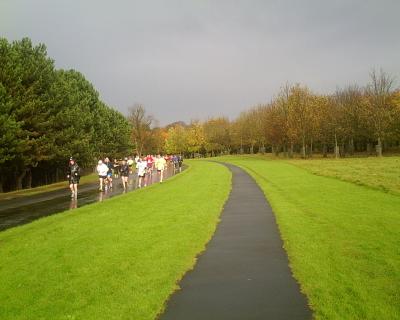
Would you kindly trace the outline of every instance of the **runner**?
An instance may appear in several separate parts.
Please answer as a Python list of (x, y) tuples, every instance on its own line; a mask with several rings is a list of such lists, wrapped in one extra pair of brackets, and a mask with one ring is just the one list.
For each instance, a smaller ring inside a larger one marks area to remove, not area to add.
[(177, 155), (173, 155), (172, 157), (172, 161), (174, 170), (174, 174), (177, 170), (178, 171), (179, 168), (177, 167), (179, 166), (178, 161), (178, 157)]
[(122, 159), (122, 163), (120, 167), (120, 172), (122, 180), (124, 190), (126, 190), (128, 186), (128, 182), (129, 172), (130, 170), (128, 165), (127, 162), (128, 159), (126, 157), (123, 161)]
[(150, 175), (152, 175), (153, 168), (154, 164), (154, 160), (153, 156), (149, 154), (149, 156), (148, 154), (146, 158), (147, 164), (147, 168), (149, 176)]
[(127, 163), (130, 169), (130, 171), (129, 171), (131, 175), (133, 172), (133, 167), (134, 161), (130, 155), (127, 161)]
[(75, 160), (71, 157), (69, 161), (69, 165), (67, 175), (67, 177), (69, 181), (69, 187), (71, 191), (71, 198), (77, 197), (79, 180), (80, 180), (80, 169)]
[(136, 165), (138, 177), (138, 187), (141, 188), (142, 186), (142, 180), (144, 180), (145, 181), (144, 185), (145, 187), (147, 186), (146, 182), (145, 178), (146, 174), (147, 166), (146, 158), (144, 156), (143, 159), (139, 159), (137, 165)]
[(99, 191), (103, 191), (103, 184), (106, 184), (108, 168), (106, 164), (104, 164), (102, 160), (99, 160), (98, 163), (96, 170), (97, 170), (99, 178)]
[(157, 157), (155, 164), (159, 178), (160, 183), (164, 182), (163, 181), (163, 173), (166, 167), (166, 162), (165, 158), (160, 156), (160, 154), (158, 154)]
[(111, 188), (113, 187), (112, 183), (113, 165), (111, 161), (110, 161), (108, 157), (106, 157), (104, 161), (108, 168), (107, 175), (107, 180), (106, 187), (107, 189), (107, 184), (109, 184), (109, 188)]
[(182, 171), (183, 157), (184, 156), (180, 155), (178, 157), (178, 162), (179, 172), (180, 172)]
[(122, 160), (118, 161), (115, 157), (113, 165), (113, 170), (114, 178), (118, 179), (119, 178), (120, 164)]

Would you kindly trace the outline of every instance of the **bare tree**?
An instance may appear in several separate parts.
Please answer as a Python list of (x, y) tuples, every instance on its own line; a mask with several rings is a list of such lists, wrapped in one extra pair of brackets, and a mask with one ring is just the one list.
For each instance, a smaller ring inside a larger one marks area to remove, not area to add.
[(369, 103), (370, 118), (372, 122), (377, 140), (376, 151), (378, 156), (382, 156), (382, 142), (390, 125), (392, 109), (390, 105), (390, 98), (393, 91), (394, 78), (389, 75), (382, 70), (380, 70), (379, 74), (374, 70), (370, 73), (371, 81), (366, 88), (366, 92)]
[(134, 106), (129, 108), (128, 120), (132, 127), (132, 139), (135, 145), (136, 150), (137, 154), (141, 155), (144, 150), (145, 145), (146, 141), (150, 138), (151, 134), (151, 126), (154, 121), (153, 117), (149, 115), (146, 115), (146, 111), (143, 105), (139, 104), (135, 104)]

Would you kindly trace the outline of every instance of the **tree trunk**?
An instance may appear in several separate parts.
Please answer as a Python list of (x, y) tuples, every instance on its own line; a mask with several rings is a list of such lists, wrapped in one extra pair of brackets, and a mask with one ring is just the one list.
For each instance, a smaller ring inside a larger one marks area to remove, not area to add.
[(340, 157), (340, 152), (338, 144), (336, 132), (335, 134), (335, 144), (334, 151), (336, 160), (337, 159)]
[(340, 156), (344, 158), (345, 156), (345, 144), (346, 143), (342, 142), (339, 150), (340, 154)]
[(283, 154), (285, 158), (288, 158), (287, 146), (286, 141), (283, 145)]
[(21, 190), (22, 188), (22, 182), (27, 172), (27, 169), (23, 169), (21, 173), (16, 177), (16, 190)]
[(250, 149), (250, 154), (253, 154), (254, 152), (254, 146), (252, 143)]
[(378, 137), (378, 144), (376, 146), (376, 153), (378, 157), (382, 157), (382, 144), (381, 139), (382, 138)]
[(301, 155), (304, 160), (306, 157), (306, 152), (305, 139), (303, 135), (302, 144)]
[(275, 148), (275, 156), (279, 157), (280, 149), (280, 147), (278, 146), (276, 147)]
[(352, 138), (350, 138), (349, 143), (349, 153), (352, 157), (354, 154), (354, 149), (355, 151), (354, 143), (354, 139)]
[(260, 148), (259, 152), (262, 154), (265, 154), (265, 147), (264, 143), (263, 143)]
[(27, 170), (27, 182), (26, 187), (30, 189), (32, 186), (32, 173), (30, 168), (28, 169)]
[(309, 156), (312, 157), (313, 155), (313, 141), (311, 138), (310, 145)]
[(291, 142), (290, 145), (288, 152), (288, 156), (289, 158), (293, 158), (293, 142)]
[(327, 158), (327, 145), (324, 143), (322, 147), (322, 151), (324, 159), (325, 158)]

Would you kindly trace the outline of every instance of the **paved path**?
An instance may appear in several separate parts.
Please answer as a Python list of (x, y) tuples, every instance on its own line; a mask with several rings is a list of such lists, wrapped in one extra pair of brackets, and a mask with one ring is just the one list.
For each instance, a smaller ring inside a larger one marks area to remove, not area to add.
[(164, 320), (237, 320), (248, 320), (263, 319), (280, 320), (311, 319), (311, 314), (305, 296), (300, 293), (298, 285), (292, 276), (288, 265), (288, 261), (278, 230), (273, 213), (262, 192), (253, 179), (244, 170), (232, 165), (227, 165), (233, 173), (233, 184), (232, 191), (223, 211), (220, 223), (204, 254), (200, 256), (194, 270), (188, 273), (180, 283), (182, 290), (178, 291), (173, 295), (168, 303), (166, 312), (159, 319)]

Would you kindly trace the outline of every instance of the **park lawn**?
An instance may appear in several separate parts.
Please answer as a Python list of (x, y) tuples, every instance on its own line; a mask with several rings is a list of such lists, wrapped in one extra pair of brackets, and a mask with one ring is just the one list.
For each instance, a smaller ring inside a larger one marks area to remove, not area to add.
[(188, 161), (190, 168), (162, 183), (98, 203), (38, 220), (30, 224), (0, 232), (0, 319), (128, 319), (153, 320), (161, 312), (168, 297), (178, 288), (177, 283), (186, 271), (194, 267), (196, 255), (204, 250), (206, 243), (210, 240), (218, 222), (220, 213), (231, 189), (231, 175), (228, 169), (216, 163)]
[[(68, 184), (68, 181), (64, 181), (46, 185), (33, 188), (3, 193), (0, 193), (0, 200), (6, 200), (28, 196), (30, 196), (51, 191), (62, 189), (65, 189)], [(98, 175), (94, 173), (88, 175), (82, 176), (80, 180), (80, 185), (84, 185), (89, 183), (98, 182)]]
[(336, 179), (315, 175), (306, 170), (279, 160), (266, 160), (259, 157), (221, 157), (221, 161), (229, 162), (240, 166), (252, 175), (265, 193), (273, 208), (289, 259), (292, 271), (308, 298), (316, 319), (361, 320), (374, 319), (400, 319), (400, 196)]
[(387, 192), (400, 195), (400, 157), (383, 157), (381, 158), (373, 157), (367, 158), (355, 158), (333, 159), (292, 160), (288, 162), (292, 164), (308, 170), (317, 175), (328, 176), (378, 189)]

